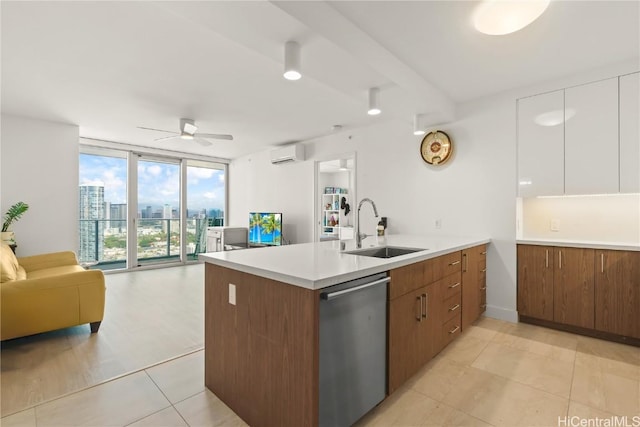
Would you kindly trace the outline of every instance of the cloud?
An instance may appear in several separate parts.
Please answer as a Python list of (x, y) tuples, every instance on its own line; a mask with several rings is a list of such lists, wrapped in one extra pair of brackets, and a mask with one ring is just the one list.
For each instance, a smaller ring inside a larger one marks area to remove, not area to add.
[[(151, 165), (146, 168), (146, 173), (153, 176), (159, 176), (162, 172), (162, 167), (158, 165)], [(171, 172), (167, 171), (167, 175), (171, 174), (169, 173)]]
[(80, 183), (81, 185), (98, 186), (105, 186), (105, 183), (102, 181), (97, 179), (93, 179), (83, 178)]
[(215, 193), (213, 192), (205, 192), (201, 195), (205, 198), (208, 199), (216, 199), (217, 197)]

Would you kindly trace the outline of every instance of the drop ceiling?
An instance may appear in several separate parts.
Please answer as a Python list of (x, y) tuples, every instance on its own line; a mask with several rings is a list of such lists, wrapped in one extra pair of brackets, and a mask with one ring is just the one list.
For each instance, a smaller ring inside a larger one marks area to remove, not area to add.
[[(428, 124), (454, 120), (456, 104), (504, 91), (640, 57), (640, 3), (635, 1), (554, 1), (539, 19), (521, 31), (502, 37), (479, 34), (470, 23), (475, 3), (466, 1), (242, 2), (231, 1), (199, 2), (1, 2), (2, 44), (1, 108), (3, 113), (76, 124), (82, 137), (202, 154), (230, 159), (273, 146), (329, 134), (334, 124), (349, 129), (391, 119), (405, 120), (410, 134), (413, 114), (422, 114)], [(234, 134), (234, 141), (215, 141), (209, 148), (185, 140), (153, 141), (167, 134), (141, 130), (137, 126), (176, 130), (181, 117), (194, 119), (202, 133)], [(282, 78), (284, 42), (295, 39), (301, 46), (303, 79), (293, 82)], [(366, 92), (369, 87), (380, 87), (381, 116), (368, 117)]]

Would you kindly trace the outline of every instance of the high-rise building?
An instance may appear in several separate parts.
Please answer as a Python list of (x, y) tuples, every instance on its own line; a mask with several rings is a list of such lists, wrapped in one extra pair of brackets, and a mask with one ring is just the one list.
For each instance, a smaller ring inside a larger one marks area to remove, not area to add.
[(90, 185), (81, 185), (79, 189), (79, 205), (80, 209), (79, 216), (79, 237), (80, 241), (79, 254), (80, 261), (97, 260), (102, 259), (104, 244), (105, 213), (104, 192), (104, 186)]
[(110, 203), (110, 226), (113, 228), (117, 228), (119, 232), (121, 232), (126, 229), (127, 209), (127, 203), (118, 204)]

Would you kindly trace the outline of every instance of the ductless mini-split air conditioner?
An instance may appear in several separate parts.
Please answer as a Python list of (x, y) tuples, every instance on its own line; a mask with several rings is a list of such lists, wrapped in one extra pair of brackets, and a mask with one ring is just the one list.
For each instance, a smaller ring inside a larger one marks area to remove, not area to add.
[(271, 151), (271, 164), (280, 164), (293, 162), (300, 161), (304, 161), (304, 145), (300, 144), (291, 144)]

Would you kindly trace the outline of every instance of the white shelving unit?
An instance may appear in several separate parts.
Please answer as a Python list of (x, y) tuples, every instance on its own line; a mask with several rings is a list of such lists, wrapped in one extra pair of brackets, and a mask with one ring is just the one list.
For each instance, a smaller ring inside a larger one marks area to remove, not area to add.
[(339, 234), (341, 219), (340, 201), (342, 196), (346, 197), (346, 194), (340, 193), (325, 193), (322, 197), (322, 224), (323, 234), (328, 235), (333, 235), (338, 236)]

